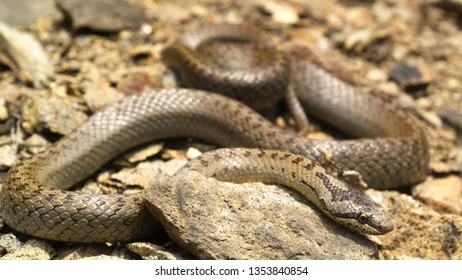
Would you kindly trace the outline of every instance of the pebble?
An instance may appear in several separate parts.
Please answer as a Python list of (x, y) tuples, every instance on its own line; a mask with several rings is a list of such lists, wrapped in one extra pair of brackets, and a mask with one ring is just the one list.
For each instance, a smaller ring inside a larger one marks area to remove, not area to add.
[(94, 0), (90, 1), (70, 0), (58, 0), (57, 3), (60, 8), (72, 19), (72, 25), (73, 29), (89, 28), (91, 30), (107, 32), (116, 32), (130, 28), (135, 28), (141, 25), (146, 19), (145, 13), (143, 8), (124, 0)]
[(443, 213), (462, 215), (462, 177), (454, 175), (450, 175), (442, 178), (431, 178), (420, 184), (412, 188), (412, 196), (424, 202), (438, 212)]
[(49, 260), (55, 255), (55, 250), (48, 242), (34, 239), (29, 239), (26, 243), (16, 250), (10, 253), (6, 254), (2, 257), (0, 259), (5, 260)]
[(125, 245), (127, 248), (134, 253), (139, 255), (142, 259), (147, 260), (179, 260), (184, 259), (184, 256), (188, 254), (183, 251), (181, 254), (177, 253), (172, 253), (171, 247), (168, 250), (162, 246), (146, 242), (136, 242)]

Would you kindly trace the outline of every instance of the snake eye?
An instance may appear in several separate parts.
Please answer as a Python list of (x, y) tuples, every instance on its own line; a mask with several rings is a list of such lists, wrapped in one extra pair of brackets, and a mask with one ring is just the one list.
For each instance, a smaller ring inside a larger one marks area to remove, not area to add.
[(369, 218), (366, 214), (362, 213), (360, 213), (357, 218), (357, 219), (359, 223), (363, 224), (367, 223), (367, 222)]

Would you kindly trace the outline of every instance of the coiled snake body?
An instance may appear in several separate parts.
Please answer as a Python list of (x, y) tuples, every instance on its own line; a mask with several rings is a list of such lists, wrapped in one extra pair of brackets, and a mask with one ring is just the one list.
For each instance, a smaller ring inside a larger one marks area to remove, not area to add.
[[(193, 137), (227, 147), (255, 147), (273, 150), (245, 149), (212, 151), (193, 161), (179, 172), (197, 172), (220, 179), (234, 181), (242, 179), (284, 184), (299, 191), (333, 219), (361, 233), (370, 234), (383, 234), (394, 228), (384, 210), (361, 192), (346, 186), (344, 182), (331, 176), (318, 164), (327, 153), (339, 169), (359, 171), (366, 183), (375, 188), (389, 188), (411, 184), (423, 179), (427, 173), (428, 151), (425, 136), (412, 117), (392, 103), (360, 92), (306, 61), (288, 63), (284, 57), (277, 64), (292, 64), (291, 74), (280, 81), (291, 85), (309, 112), (328, 122), (333, 122), (359, 137), (373, 136), (381, 138), (338, 141), (313, 141), (286, 131), (272, 124), (243, 104), (223, 96), (199, 90), (185, 89), (160, 90), (126, 98), (93, 115), (87, 122), (43, 152), (14, 165), (7, 174), (0, 194), (1, 214), (7, 224), (21, 232), (46, 239), (77, 242), (108, 242), (138, 239), (151, 233), (158, 225), (151, 216), (143, 200), (149, 200), (149, 193), (130, 195), (85, 195), (65, 190), (88, 176), (117, 155), (135, 146), (154, 140), (181, 137)], [(194, 39), (197, 44), (211, 37), (224, 37), (228, 30), (234, 39), (244, 41), (256, 30), (232, 26), (219, 26), (183, 36)], [(192, 56), (182, 57), (190, 46), (180, 41), (165, 52), (168, 61), (179, 54), (188, 67), (177, 66), (182, 73), (199, 72), (199, 79), (206, 79), (205, 71), (214, 72)], [(255, 71), (259, 79), (264, 80), (278, 71)], [(248, 84), (252, 85), (252, 79), (244, 72)], [(239, 86), (229, 75), (221, 73), (235, 84)], [(257, 88), (268, 88), (260, 83)]]

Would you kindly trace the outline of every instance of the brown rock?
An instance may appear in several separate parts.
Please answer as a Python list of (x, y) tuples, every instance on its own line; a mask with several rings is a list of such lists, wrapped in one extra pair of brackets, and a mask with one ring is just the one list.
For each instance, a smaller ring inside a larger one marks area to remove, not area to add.
[(115, 32), (128, 28), (135, 28), (145, 21), (145, 17), (144, 10), (140, 7), (123, 0), (94, 0), (90, 1), (70, 0), (59, 0), (57, 3), (61, 9), (67, 13), (72, 20), (72, 25), (74, 29), (87, 28), (98, 31)]
[(76, 108), (78, 106), (72, 100), (64, 98), (60, 98), (53, 95), (45, 94), (40, 94), (28, 94), (24, 96), (24, 101), (22, 105), (23, 115), (24, 120), (30, 124), (31, 124), (35, 131), (39, 131), (48, 130), (54, 133), (65, 135), (77, 127), (87, 119), (87, 115)]
[(193, 172), (187, 174), (158, 178), (156, 186), (147, 190), (150, 210), (161, 221), (170, 237), (188, 251), (202, 259), (373, 259), (377, 257), (377, 246), (365, 237), (354, 233), (329, 219), (317, 209), (313, 209), (308, 202), (295, 192), (276, 186), (260, 184), (245, 184), (239, 185), (218, 181)]
[(393, 231), (385, 235), (377, 237), (381, 245), (381, 254), (384, 259), (462, 259), (462, 217), (457, 215), (445, 214), (440, 214), (422, 203), (405, 194), (401, 194), (395, 191), (383, 192), (372, 190), (368, 190), (368, 194), (376, 197), (380, 200), (379, 203), (385, 208), (392, 219), (395, 226)]
[(52, 258), (55, 253), (55, 249), (48, 243), (44, 241), (40, 241), (35, 239), (29, 239), (25, 244), (15, 251), (7, 254), (0, 258), (0, 259), (5, 260), (48, 260)]
[(94, 244), (90, 245), (81, 245), (73, 246), (62, 251), (54, 258), (60, 260), (61, 260), (94, 259), (117, 260), (132, 259), (129, 254), (128, 250), (124, 249), (125, 248), (120, 249), (113, 246), (109, 246), (102, 244)]
[(452, 175), (442, 178), (431, 178), (423, 183), (418, 185), (412, 189), (412, 195), (418, 199), (424, 201), (428, 205), (438, 212), (443, 213), (462, 215), (462, 180), (459, 176)]
[[(148, 260), (179, 260), (184, 259), (188, 255), (185, 251), (180, 252), (172, 252), (172, 248), (165, 248), (162, 246), (146, 242), (136, 242), (125, 245), (127, 248), (136, 254), (140, 255), (143, 259)], [(191, 256), (188, 257), (191, 258)], [(177, 250), (178, 251), (178, 247)]]
[(35, 23), (40, 19), (48, 17), (59, 18), (59, 12), (55, 6), (54, 0), (43, 0), (39, 1), (21, 0), (2, 0), (0, 3), (0, 21), (4, 22), (12, 26), (23, 26)]

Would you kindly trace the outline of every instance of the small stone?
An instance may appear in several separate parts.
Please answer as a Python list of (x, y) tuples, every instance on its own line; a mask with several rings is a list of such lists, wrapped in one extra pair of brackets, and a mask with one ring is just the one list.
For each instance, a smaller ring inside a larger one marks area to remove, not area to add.
[(21, 247), (21, 243), (14, 234), (9, 233), (7, 234), (0, 234), (0, 256), (1, 256), (7, 253), (11, 253), (16, 251)]
[(5, 260), (50, 260), (55, 253), (55, 249), (47, 242), (34, 239), (29, 239), (25, 244), (15, 251), (7, 254), (0, 258), (0, 259)]
[(0, 99), (0, 122), (4, 122), (8, 120), (10, 116), (9, 115), (8, 110), (6, 106), (6, 101), (4, 99)]
[(426, 64), (422, 62), (418, 62), (414, 64), (406, 63), (401, 63), (394, 67), (389, 70), (389, 75), (390, 79), (394, 81), (404, 89), (408, 89), (414, 87), (425, 86), (434, 80), (434, 76), (432, 72)]
[(123, 98), (124, 94), (110, 86), (108, 82), (102, 79), (95, 82), (88, 86), (84, 95), (84, 99), (89, 107), (93, 112), (97, 111), (101, 109), (109, 104), (113, 103)]
[[(17, 160), (18, 154), (17, 156), (18, 144), (13, 142), (14, 141), (8, 141), (11, 139), (8, 139), (6, 143), (2, 144), (0, 144), (0, 170), (6, 170), (10, 168)], [(8, 136), (4, 136), (8, 138), (10, 137)]]
[(110, 246), (103, 244), (95, 244), (91, 245), (81, 245), (73, 246), (60, 252), (54, 259), (61, 260), (81, 260), (83, 259), (88, 260), (128, 260), (132, 259), (129, 254), (128, 250), (115, 248), (115, 246)]
[(170, 251), (172, 249), (168, 250), (162, 246), (146, 242), (136, 242), (125, 245), (127, 248), (136, 254), (140, 255), (144, 260), (179, 260), (184, 259), (184, 256), (188, 254), (184, 251), (180, 253), (174, 253)]
[(134, 163), (143, 161), (159, 153), (163, 148), (164, 144), (162, 143), (154, 143), (152, 144), (147, 145), (149, 146), (144, 146), (128, 153), (124, 154), (124, 158), (126, 158), (130, 163)]
[(88, 28), (92, 30), (108, 32), (115, 32), (130, 28), (135, 28), (141, 25), (146, 19), (144, 9), (125, 0), (94, 0), (90, 1), (70, 0), (60, 0), (56, 2), (62, 10), (72, 19), (72, 25), (74, 29)]
[(32, 154), (36, 154), (46, 149), (50, 144), (50, 142), (45, 138), (39, 134), (33, 134), (33, 135), (26, 139), (24, 143), (24, 144), (27, 148), (27, 151)]
[(148, 18), (155, 18), (163, 22), (182, 22), (187, 20), (191, 18), (192, 14), (191, 10), (185, 8), (186, 7), (168, 3), (153, 3), (152, 7), (148, 11)]
[[(138, 164), (135, 168), (126, 168), (118, 172), (111, 175), (110, 178), (112, 180), (116, 180), (126, 185), (133, 186), (138, 186), (144, 188), (150, 187), (159, 175), (164, 174), (173, 175), (187, 163), (187, 160), (183, 158), (173, 159), (166, 162), (164, 161), (158, 160), (150, 162), (142, 162)], [(103, 179), (98, 178), (98, 181), (108, 181)]]
[(450, 175), (443, 178), (431, 178), (420, 184), (412, 188), (412, 195), (416, 198), (424, 202), (438, 212), (443, 213), (462, 215), (462, 180), (460, 176)]
[(449, 107), (449, 106), (444, 105), (437, 110), (437, 114), (443, 119), (451, 126), (456, 129), (460, 132), (462, 132), (462, 113), (455, 110)]
[(0, 21), (1, 21), (11, 26), (23, 26), (30, 25), (36, 22), (41, 19), (50, 17), (51, 18), (59, 18), (61, 17), (59, 12), (56, 8), (54, 0), (43, 0), (39, 1), (21, 0), (2, 0), (0, 3)]
[(188, 148), (188, 149), (186, 153), (186, 157), (189, 159), (193, 159), (201, 155), (202, 153), (201, 151), (196, 148), (192, 147)]
[(70, 99), (66, 98), (60, 98), (56, 96), (44, 93), (44, 94), (36, 92), (24, 96), (24, 101), (22, 105), (23, 115), (24, 120), (32, 125), (35, 131), (41, 132), (41, 131), (46, 130), (63, 135), (68, 134), (82, 123), (88, 118), (86, 114), (74, 107), (78, 107), (79, 105)]
[(272, 1), (259, 1), (264, 11), (270, 14), (273, 22), (290, 25), (296, 24), (299, 20), (299, 16), (297, 11), (291, 6), (285, 3), (278, 2)]
[(117, 89), (123, 93), (127, 96), (130, 95), (139, 94), (147, 91), (151, 88), (153, 88), (153, 77), (147, 73), (143, 72), (136, 73), (130, 73), (125, 76), (121, 79), (117, 85)]

